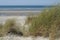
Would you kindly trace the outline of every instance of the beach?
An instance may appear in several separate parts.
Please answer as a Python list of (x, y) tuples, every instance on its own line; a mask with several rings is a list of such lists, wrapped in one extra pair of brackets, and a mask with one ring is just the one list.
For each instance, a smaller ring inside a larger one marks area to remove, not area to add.
[[(40, 11), (37, 10), (37, 11), (28, 10), (24, 11), (18, 11), (14, 10), (16, 11), (8, 10), (1, 10), (0, 13), (0, 22), (1, 24), (5, 24), (6, 20), (9, 19), (16, 19), (16, 23), (20, 25), (19, 28), (21, 29), (22, 28), (23, 30), (23, 26), (27, 31), (28, 29), (27, 30), (28, 25), (26, 28), (25, 22), (27, 18), (27, 17), (37, 15), (38, 15), (43, 11), (38, 10)], [(39, 36), (35, 37), (31, 36), (26, 37), (13, 34), (7, 34), (6, 36), (2, 37), (0, 37), (1, 40), (49, 40), (49, 37), (43, 37)], [(60, 40), (59, 38), (55, 40)], [(20, 28), (20, 26), (21, 26), (21, 27)], [(33, 30), (33, 29), (32, 28), (32, 30)], [(25, 30), (24, 31), (25, 33)]]
[[(36, 13), (36, 12), (39, 13), (41, 11), (0, 11), (0, 13), (2, 13), (4, 14), (0, 16), (0, 23), (3, 23), (4, 24), (7, 19), (12, 19), (12, 18), (16, 19), (16, 22), (21, 24), (21, 26), (23, 26), (25, 22), (25, 21), (28, 16), (27, 14), (31, 13), (29, 12)], [(5, 40), (35, 40), (33, 39), (38, 40), (40, 39), (41, 40), (48, 40), (48, 38), (39, 37), (33, 38), (32, 36), (26, 37), (14, 35), (9, 35), (11, 34), (8, 35), (4, 37), (0, 37), (0, 39)], [(21, 15), (18, 14), (23, 14)], [(6, 14), (6, 15), (5, 16), (5, 14)], [(7, 14), (8, 14), (8, 15), (7, 16)], [(12, 14), (13, 14), (13, 15), (12, 16)], [(34, 15), (35, 15), (35, 14), (34, 13)], [(10, 15), (10, 16), (9, 17), (9, 15)], [(22, 17), (22, 15), (23, 15), (23, 16)]]

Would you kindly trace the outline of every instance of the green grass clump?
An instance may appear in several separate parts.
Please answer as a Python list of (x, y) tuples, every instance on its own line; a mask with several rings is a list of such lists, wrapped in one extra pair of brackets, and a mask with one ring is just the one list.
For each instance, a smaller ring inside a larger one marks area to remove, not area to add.
[(60, 29), (60, 7), (55, 7), (50, 9), (44, 10), (44, 11), (39, 14), (41, 15), (38, 15), (38, 17), (34, 19), (32, 19), (30, 29), (29, 30), (31, 35), (38, 36), (43, 36), (44, 37), (49, 36), (49, 38), (53, 38), (50, 40), (54, 40), (54, 38), (56, 34), (56, 33), (58, 30), (59, 29), (60, 31), (59, 27)]
[(15, 20), (13, 19), (10, 19), (6, 20), (6, 21), (4, 25), (0, 25), (0, 36), (2, 36), (6, 35), (9, 31), (15, 24)]
[(18, 35), (21, 35), (22, 37), (23, 33), (22, 30), (24, 30), (20, 28), (22, 28), (21, 25), (20, 25), (16, 23), (16, 19), (7, 19), (5, 23), (3, 24), (4, 25), (0, 24), (0, 37), (6, 36), (6, 35), (10, 33)]
[(1, 23), (0, 26), (0, 36), (2, 36), (2, 35), (1, 32), (2, 34), (2, 29), (3, 25)]

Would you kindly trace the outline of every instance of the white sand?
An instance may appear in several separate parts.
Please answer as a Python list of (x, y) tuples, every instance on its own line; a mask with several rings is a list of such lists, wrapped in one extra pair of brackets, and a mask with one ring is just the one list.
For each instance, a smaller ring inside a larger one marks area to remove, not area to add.
[(22, 26), (25, 22), (26, 16), (0, 16), (0, 23), (6, 23), (4, 22), (8, 19), (12, 19), (13, 18), (17, 20), (17, 23), (21, 23)]

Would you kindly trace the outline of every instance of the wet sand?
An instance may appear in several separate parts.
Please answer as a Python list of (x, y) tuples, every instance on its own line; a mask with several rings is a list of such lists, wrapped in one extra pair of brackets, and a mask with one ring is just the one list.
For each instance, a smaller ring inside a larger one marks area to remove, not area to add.
[(27, 16), (32, 15), (36, 15), (40, 13), (40, 11), (0, 11), (0, 16)]

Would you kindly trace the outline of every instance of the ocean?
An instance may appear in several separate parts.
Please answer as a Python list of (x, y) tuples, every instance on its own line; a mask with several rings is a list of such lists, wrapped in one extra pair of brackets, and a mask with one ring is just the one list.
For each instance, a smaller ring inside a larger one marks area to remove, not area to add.
[(50, 8), (54, 6), (41, 6), (43, 5), (33, 6), (34, 5), (26, 6), (28, 5), (24, 6), (20, 5), (21, 6), (17, 5), (18, 6), (14, 5), (16, 6), (10, 6), (12, 5), (8, 6), (7, 5), (5, 6), (0, 6), (0, 11), (4, 11), (2, 10), (7, 11), (5, 10), (10, 11), (24, 11), (29, 10), (30, 12), (30, 10), (34, 11), (38, 11), (46, 8)]

